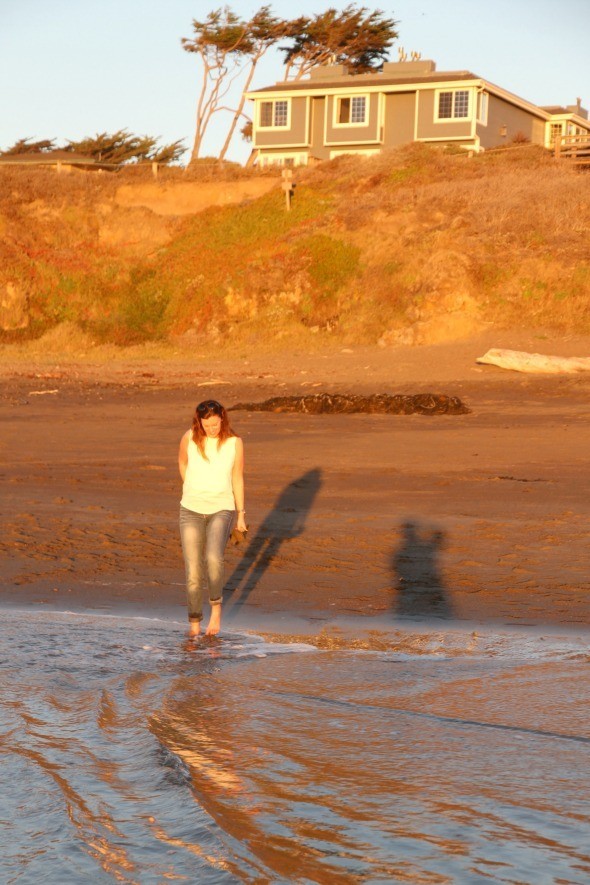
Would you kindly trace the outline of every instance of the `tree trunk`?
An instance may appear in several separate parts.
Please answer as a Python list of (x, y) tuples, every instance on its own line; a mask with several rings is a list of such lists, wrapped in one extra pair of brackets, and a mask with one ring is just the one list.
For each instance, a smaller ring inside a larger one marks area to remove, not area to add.
[(220, 163), (223, 161), (233, 138), (238, 121), (241, 116), (246, 99), (245, 94), (250, 87), (258, 63), (263, 53), (259, 53), (251, 62), (251, 68), (241, 93), (241, 100), (236, 110), (227, 135), (219, 155), (218, 159)]
[[(198, 159), (204, 136), (212, 116), (218, 104), (220, 91), (223, 80), (223, 75), (218, 73), (224, 69), (222, 63), (210, 64), (203, 58), (204, 69), (203, 76), (203, 83), (197, 106), (196, 131), (188, 167), (195, 163)], [(213, 84), (209, 95), (206, 94), (210, 80)], [(218, 72), (217, 79), (212, 75), (213, 70)]]

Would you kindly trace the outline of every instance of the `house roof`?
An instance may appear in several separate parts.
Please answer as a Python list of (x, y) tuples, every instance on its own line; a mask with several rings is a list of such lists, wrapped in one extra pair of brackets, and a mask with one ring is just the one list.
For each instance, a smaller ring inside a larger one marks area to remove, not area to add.
[(56, 166), (60, 164), (64, 166), (74, 166), (88, 171), (93, 170), (112, 170), (118, 168), (118, 164), (100, 162), (89, 156), (66, 150), (59, 149), (53, 151), (31, 152), (25, 152), (17, 154), (0, 154), (0, 165)]
[(95, 160), (91, 157), (70, 151), (62, 150), (53, 150), (55, 151), (26, 152), (15, 154), (0, 154), (0, 163), (35, 164), (33, 165), (46, 164), (54, 164), (58, 162), (73, 165), (97, 165)]
[(279, 82), (274, 85), (250, 91), (259, 94), (264, 93), (305, 91), (305, 92), (344, 88), (351, 86), (386, 86), (415, 85), (462, 80), (477, 80), (482, 79), (477, 75), (465, 70), (461, 71), (440, 72), (410, 76), (390, 76), (379, 74), (345, 75), (331, 79), (309, 79), (294, 81)]
[(480, 86), (500, 98), (546, 121), (555, 116), (567, 114), (577, 122), (587, 126), (585, 111), (557, 106), (541, 107), (530, 102), (472, 72), (465, 70), (436, 72), (433, 62), (425, 62), (426, 65), (432, 65), (432, 69), (415, 71), (401, 69), (392, 74), (390, 70), (396, 68), (396, 63), (389, 63), (382, 72), (355, 75), (337, 72), (332, 74), (328, 66), (320, 76), (313, 76), (302, 80), (278, 82), (270, 86), (249, 90), (245, 96), (250, 99), (258, 99), (273, 95), (292, 95), (297, 93), (312, 94), (333, 94), (352, 89), (358, 90), (365, 89), (372, 92), (391, 91), (400, 92), (406, 86), (410, 88), (432, 87), (442, 83), (451, 85), (462, 82)]
[(291, 95), (298, 92), (307, 94), (320, 93), (328, 94), (353, 89), (365, 89), (369, 91), (402, 91), (406, 85), (410, 89), (422, 86), (433, 87), (442, 83), (452, 85), (458, 83), (478, 84), (507, 101), (545, 120), (551, 116), (548, 112), (479, 76), (467, 70), (437, 72), (433, 71), (390, 75), (389, 72), (358, 75), (335, 75), (332, 79), (327, 72), (325, 79), (320, 77), (297, 81), (287, 81), (276, 83), (272, 86), (250, 91), (245, 95), (250, 99), (260, 99), (267, 95)]

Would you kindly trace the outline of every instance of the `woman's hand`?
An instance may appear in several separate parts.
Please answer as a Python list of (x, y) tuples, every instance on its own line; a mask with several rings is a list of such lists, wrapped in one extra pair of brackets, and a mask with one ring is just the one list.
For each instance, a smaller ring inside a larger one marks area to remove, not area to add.
[(236, 527), (237, 531), (243, 532), (247, 532), (247, 527), (245, 517), (245, 511), (237, 511)]

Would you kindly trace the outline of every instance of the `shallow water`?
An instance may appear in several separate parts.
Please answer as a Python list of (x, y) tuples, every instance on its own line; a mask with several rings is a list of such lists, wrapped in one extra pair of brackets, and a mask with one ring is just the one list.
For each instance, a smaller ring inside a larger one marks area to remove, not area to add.
[(388, 637), (395, 647), (386, 651), (319, 650), (311, 645), (274, 642), (235, 633), (193, 647), (184, 641), (183, 624), (92, 615), (4, 611), (0, 660), (0, 818), (2, 826), (1, 882), (60, 883), (264, 882), (513, 883), (588, 883), (590, 879), (590, 815), (588, 804), (590, 760), (588, 636), (517, 631), (476, 635), (464, 630), (406, 632)]

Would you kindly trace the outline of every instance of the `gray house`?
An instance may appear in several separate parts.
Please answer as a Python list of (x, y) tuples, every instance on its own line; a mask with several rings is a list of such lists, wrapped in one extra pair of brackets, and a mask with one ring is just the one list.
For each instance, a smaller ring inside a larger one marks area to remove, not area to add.
[(260, 165), (302, 165), (346, 154), (372, 155), (384, 149), (412, 142), (455, 145), (478, 152), (520, 139), (551, 148), (557, 135), (590, 138), (590, 121), (579, 100), (574, 107), (539, 107), (468, 71), (437, 72), (434, 61), (414, 60), (385, 63), (381, 72), (359, 75), (348, 74), (343, 66), (324, 66), (314, 69), (308, 79), (282, 82), (246, 94), (254, 103), (252, 161)]

